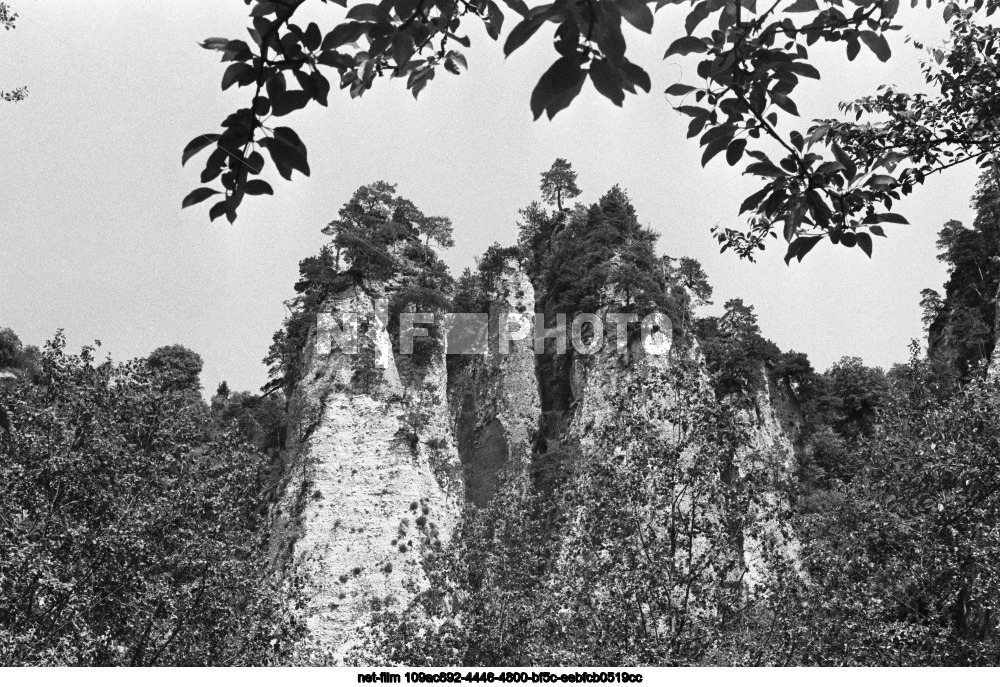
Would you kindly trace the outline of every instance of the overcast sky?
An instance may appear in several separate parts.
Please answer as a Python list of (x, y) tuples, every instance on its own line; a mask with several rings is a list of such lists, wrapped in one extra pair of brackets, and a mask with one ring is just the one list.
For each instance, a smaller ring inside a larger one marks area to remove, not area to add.
[[(800, 266), (783, 264), (784, 244), (775, 242), (754, 265), (719, 251), (708, 230), (714, 225), (744, 226), (735, 212), (754, 185), (719, 158), (702, 170), (697, 144), (684, 138), (687, 120), (673, 111), (662, 91), (693, 67), (659, 59), (676, 35), (676, 12), (659, 11), (654, 37), (629, 32), (630, 55), (653, 76), (653, 92), (617, 108), (589, 88), (553, 122), (533, 122), (528, 105), (531, 88), (552, 59), (550, 36), (542, 32), (507, 61), (479, 28), (471, 32), (470, 71), (458, 78), (442, 72), (415, 101), (398, 82), (385, 80), (359, 101), (334, 91), (329, 109), (314, 108), (285, 117), (308, 145), (312, 176), (288, 182), (269, 172), (277, 196), (245, 201), (237, 225), (207, 221), (208, 204), (181, 211), (181, 199), (198, 184), (199, 158), (185, 170), (179, 163), (183, 146), (198, 133), (216, 131), (223, 116), (249, 99), (247, 91), (219, 91), (223, 66), (196, 42), (210, 36), (246, 38), (243, 0), (9, 0), (20, 16), (16, 30), (0, 34), (0, 90), (27, 84), (31, 96), (21, 104), (0, 104), (0, 326), (11, 326), (26, 343), (41, 344), (62, 327), (74, 349), (97, 338), (116, 359), (145, 355), (157, 346), (181, 342), (204, 357), (203, 383), (210, 391), (225, 378), (234, 389), (256, 389), (267, 379), (261, 360), (285, 313), (300, 259), (316, 252), (327, 238), (319, 232), (358, 186), (384, 178), (429, 214), (446, 214), (455, 221), (456, 247), (444, 255), (456, 274), (493, 242), (515, 242), (517, 210), (538, 197), (539, 176), (557, 156), (569, 159), (578, 172), (583, 202), (593, 202), (616, 182), (628, 190), (642, 221), (662, 234), (661, 251), (701, 259), (716, 290), (714, 312), (729, 298), (741, 297), (756, 308), (764, 334), (782, 348), (806, 351), (820, 370), (848, 354), (885, 367), (906, 359), (909, 340), (921, 336), (919, 293), (925, 287), (940, 288), (947, 274), (935, 258), (935, 234), (948, 218), (971, 222), (969, 200), (978, 171), (968, 166), (936, 178), (896, 208), (913, 222), (876, 241), (874, 259), (824, 242)], [(814, 51), (825, 77), (798, 99), (805, 117), (834, 116), (836, 102), (869, 93), (882, 82), (919, 89), (918, 55), (899, 33), (891, 42), (896, 54), (887, 69), (866, 51), (852, 64), (834, 50)], [(940, 8), (903, 13), (911, 33), (930, 41), (941, 37)], [(334, 4), (313, 3), (328, 29), (344, 12)]]

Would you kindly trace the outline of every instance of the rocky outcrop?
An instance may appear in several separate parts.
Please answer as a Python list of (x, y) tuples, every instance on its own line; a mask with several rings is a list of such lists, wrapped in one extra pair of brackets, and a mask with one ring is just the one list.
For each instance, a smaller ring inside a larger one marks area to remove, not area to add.
[[(428, 551), (446, 544), (464, 501), (462, 478), (446, 400), (446, 376), (443, 348), (416, 375), (395, 356), (384, 328), (385, 312), (378, 312), (379, 289), (352, 288), (327, 304), (311, 332), (303, 354), (304, 368), (289, 401), (289, 442), (284, 456), (282, 494), (275, 515), (272, 554), (276, 564), (285, 568), (287, 578), (301, 580), (306, 601), (305, 618), (315, 647), (337, 660), (353, 643), (375, 609), (404, 606), (425, 583), (422, 559)], [(337, 339), (338, 328), (353, 317), (360, 323), (358, 353), (349, 353)]]
[[(586, 450), (597, 445), (600, 434), (623, 398), (645, 386), (643, 414), (666, 419), (683, 395), (671, 385), (670, 374), (681, 363), (694, 369), (707, 396), (711, 394), (696, 343), (690, 342), (668, 354), (670, 326), (654, 327), (648, 350), (635, 336), (622, 351), (612, 331), (595, 350), (566, 356), (536, 355), (531, 334), (510, 341), (506, 354), (495, 337), (481, 355), (453, 356), (444, 364), (448, 326), (437, 329), (438, 347), (419, 361), (396, 353), (386, 329), (385, 286), (369, 285), (346, 290), (325, 304), (301, 354), (302, 370), (289, 398), (289, 439), (283, 455), (281, 498), (275, 510), (272, 557), (289, 579), (302, 581), (310, 640), (301, 650), (322, 652), (324, 660), (342, 661), (378, 609), (404, 607), (427, 583), (423, 564), (428, 554), (447, 543), (465, 504), (486, 505), (501, 483), (530, 484), (526, 477), (566, 467), (545, 462), (560, 445)], [(795, 543), (782, 528), (783, 485), (794, 476), (798, 413), (792, 392), (782, 381), (771, 378), (742, 411), (751, 436), (737, 458), (733, 476), (769, 471), (769, 488), (742, 535), (741, 579), (751, 586), (766, 573), (772, 551), (794, 560)], [(496, 333), (504, 318), (535, 314), (535, 289), (515, 262), (509, 261), (501, 273), (491, 299), (490, 330)], [(341, 332), (354, 320), (360, 332), (355, 353)], [(662, 419), (664, 437), (684, 432)]]
[(766, 368), (762, 375), (764, 382), (752, 399), (751, 407), (743, 412), (744, 419), (750, 427), (749, 438), (743, 450), (738, 454), (736, 469), (742, 476), (753, 471), (762, 482), (760, 501), (755, 504), (748, 520), (752, 526), (743, 534), (744, 580), (751, 587), (760, 582), (777, 559), (797, 566), (799, 546), (784, 517), (791, 511), (788, 495), (797, 470), (797, 453), (801, 448), (802, 411), (787, 381), (776, 377)]
[(510, 259), (500, 274), (494, 291), (489, 294), (491, 305), (489, 316), (490, 332), (497, 333), (504, 324), (518, 334), (524, 325), (528, 334), (502, 346), (497, 336), (490, 336), (485, 354), (464, 356), (454, 361), (453, 372), (449, 379), (449, 397), (454, 420), (456, 442), (463, 467), (467, 498), (478, 506), (484, 506), (504, 479), (518, 479), (526, 475), (531, 464), (532, 450), (541, 411), (536, 373), (536, 361), (530, 329), (535, 307), (535, 292), (529, 279), (515, 260)]

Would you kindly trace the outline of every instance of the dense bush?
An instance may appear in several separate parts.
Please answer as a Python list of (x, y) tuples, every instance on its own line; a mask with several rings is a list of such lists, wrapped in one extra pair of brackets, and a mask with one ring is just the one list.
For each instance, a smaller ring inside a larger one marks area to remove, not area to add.
[(229, 433), (213, 434), (207, 406), (185, 390), (164, 389), (160, 373), (143, 360), (121, 364), (96, 361), (93, 347), (77, 355), (67, 355), (61, 334), (45, 348), (37, 381), (0, 388), (0, 402), (8, 409), (14, 429), (9, 436), (0, 435), (0, 481), (4, 486), (0, 509), (0, 665), (204, 665), (267, 664), (279, 660), (299, 633), (277, 582), (269, 576), (264, 553), (267, 459)]

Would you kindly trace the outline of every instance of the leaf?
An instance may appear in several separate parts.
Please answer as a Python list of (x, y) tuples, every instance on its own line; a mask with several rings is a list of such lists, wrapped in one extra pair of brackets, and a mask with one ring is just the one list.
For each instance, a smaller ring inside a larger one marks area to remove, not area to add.
[(831, 149), (836, 159), (844, 168), (846, 177), (848, 182), (852, 181), (857, 176), (857, 168), (855, 163), (846, 153), (838, 143), (837, 141), (833, 141), (831, 145)]
[(576, 60), (576, 56), (562, 57), (554, 62), (546, 72), (542, 75), (532, 93), (530, 104), (533, 115), (537, 120), (544, 111), (551, 120), (558, 111), (566, 108), (579, 92), (586, 75), (581, 69), (579, 64)]
[(641, 0), (617, 0), (617, 7), (623, 18), (630, 24), (639, 30), (648, 33), (652, 32), (654, 20), (653, 14), (645, 2)]
[(311, 98), (305, 91), (298, 90), (294, 91), (284, 91), (271, 98), (272, 110), (272, 114), (276, 117), (281, 117), (306, 106)]
[(273, 132), (275, 138), (296, 149), (304, 156), (306, 155), (306, 147), (294, 130), (288, 127), (276, 127)]
[(291, 171), (296, 170), (308, 177), (310, 173), (305, 146), (293, 130), (286, 127), (277, 127), (274, 131), (274, 136), (260, 140), (260, 145), (267, 149), (281, 176), (286, 179), (291, 180)]
[(273, 189), (269, 183), (260, 179), (253, 179), (246, 182), (243, 187), (244, 192), (248, 195), (273, 195)]
[(819, 8), (818, 4), (816, 0), (797, 0), (783, 11), (791, 13), (817, 11)]
[(806, 145), (811, 146), (824, 137), (825, 137), (831, 128), (831, 125), (820, 125), (811, 129), (810, 133), (806, 140)]
[(769, 185), (747, 197), (742, 203), (738, 214), (742, 214), (751, 210), (756, 210), (763, 200), (771, 191), (771, 187)]
[(229, 66), (224, 73), (221, 86), (223, 91), (227, 90), (233, 83), (238, 83), (242, 86), (255, 82), (255, 70), (249, 65), (241, 62), (237, 62)]
[(560, 111), (570, 105), (577, 95), (581, 92), (583, 84), (585, 80), (586, 73), (581, 70), (579, 74), (579, 80), (569, 88), (553, 96), (546, 105), (546, 113), (550, 121)]
[(730, 143), (727, 149), (726, 158), (729, 165), (734, 166), (741, 160), (747, 144), (746, 139), (741, 138), (737, 138)]
[(856, 58), (860, 51), (860, 43), (856, 39), (852, 38), (847, 40), (847, 51), (846, 51), (849, 61), (852, 61)]
[(709, 16), (712, 10), (710, 8), (710, 2), (706, 1), (702, 1), (694, 6), (694, 8), (688, 15), (685, 21), (685, 25), (686, 33), (690, 36), (700, 23)]
[(804, 77), (819, 80), (821, 79), (821, 74), (815, 67), (810, 64), (801, 62), (792, 62), (781, 66), (786, 70)]
[(529, 12), (529, 9), (523, 0), (503, 0), (506, 5), (522, 16), (526, 16)]
[(891, 56), (891, 50), (887, 41), (884, 35), (869, 30), (865, 30), (860, 32), (859, 36), (861, 40), (877, 57), (881, 62), (885, 62), (889, 60)]
[(697, 90), (696, 87), (678, 83), (671, 86), (665, 91), (667, 95), (678, 96), (683, 96), (693, 91)]
[(209, 214), (210, 222), (226, 214), (229, 210), (229, 204), (228, 200), (222, 200), (211, 208)]
[(822, 164), (816, 169), (816, 173), (821, 174), (827, 174), (845, 170), (846, 169), (843, 164), (837, 161), (827, 161)]
[(309, 52), (313, 52), (319, 48), (322, 42), (323, 38), (322, 34), (318, 26), (315, 22), (311, 22), (308, 26), (303, 38), (303, 44)]
[(524, 44), (540, 27), (545, 21), (544, 16), (533, 16), (523, 20), (514, 27), (508, 36), (503, 48), (505, 57), (509, 56), (513, 52)]
[(216, 134), (203, 134), (190, 141), (184, 149), (182, 155), (182, 166), (193, 156), (208, 146), (219, 140), (220, 135)]
[(621, 107), (624, 100), (624, 94), (620, 74), (605, 59), (596, 59), (591, 62), (589, 70), (590, 79), (599, 93), (611, 101), (617, 106)]
[(351, 7), (347, 13), (346, 18), (354, 20), (376, 22), (381, 21), (387, 18), (387, 13), (378, 5), (365, 3)]
[(727, 131), (725, 135), (712, 139), (706, 146), (701, 161), (703, 168), (715, 156), (722, 151), (726, 149), (734, 134), (734, 131)]
[(229, 39), (218, 37), (210, 37), (201, 42), (199, 45), (205, 49), (212, 50), (216, 50), (220, 51), (225, 50), (226, 45), (230, 42)]
[(185, 197), (182, 202), (182, 209), (192, 206), (201, 202), (212, 196), (220, 193), (218, 190), (207, 187), (202, 187), (194, 190)]
[(877, 222), (883, 222), (907, 225), (909, 224), (908, 220), (900, 214), (888, 212), (890, 213), (879, 213), (872, 216), (872, 221)]
[(785, 171), (770, 163), (764, 162), (756, 162), (747, 166), (745, 173), (768, 177), (784, 177), (788, 175)]
[(786, 111), (795, 116), (799, 116), (795, 103), (788, 97), (778, 92), (772, 91), (770, 94), (772, 101), (781, 108)]
[(868, 180), (868, 185), (873, 186), (894, 186), (897, 182), (894, 177), (887, 175), (874, 175)]
[(356, 22), (349, 22), (340, 24), (330, 31), (325, 37), (321, 45), (321, 50), (325, 52), (359, 40), (366, 32), (370, 25)]
[(805, 255), (824, 237), (820, 236), (803, 236), (795, 239), (789, 244), (789, 249), (784, 259), (787, 265), (794, 256), (800, 263)]
[(649, 93), (651, 89), (651, 80), (646, 71), (639, 66), (627, 61), (619, 65), (619, 70), (625, 79), (644, 91), (644, 92)]
[(872, 256), (872, 252), (873, 246), (871, 236), (863, 231), (856, 234), (857, 240), (857, 244), (867, 255), (870, 259)]
[(693, 53), (706, 53), (707, 48), (703, 39), (692, 36), (685, 36), (674, 41), (669, 47), (664, 55), (664, 59), (673, 55), (687, 55)]

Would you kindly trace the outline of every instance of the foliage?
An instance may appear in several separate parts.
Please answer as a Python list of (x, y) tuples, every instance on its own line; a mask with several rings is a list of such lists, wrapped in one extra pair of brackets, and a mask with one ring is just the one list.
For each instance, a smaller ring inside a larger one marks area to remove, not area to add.
[(542, 174), (541, 188), (543, 200), (549, 205), (556, 205), (558, 211), (563, 213), (563, 200), (569, 200), (580, 195), (581, 191), (576, 184), (577, 173), (573, 171), (569, 162), (562, 158), (557, 158), (549, 170)]
[[(300, 277), (294, 288), (298, 295), (286, 303), (290, 311), (282, 329), (275, 333), (268, 355), (264, 360), (272, 380), (264, 389), (284, 387), (286, 391), (298, 380), (305, 343), (318, 313), (330, 297), (355, 287), (364, 289), (376, 284), (385, 284), (389, 302), (389, 326), (393, 345), (398, 346), (398, 314), (404, 311), (435, 312), (445, 309), (453, 288), (453, 280), (432, 245), (446, 248), (453, 245), (451, 221), (445, 217), (425, 215), (409, 200), (396, 195), (396, 186), (382, 180), (358, 188), (337, 215), (322, 231), (333, 238), (318, 254), (300, 262)], [(435, 324), (430, 326), (432, 336), (414, 340), (414, 361), (422, 365), (440, 345)]]
[(197, 391), (201, 390), (200, 375), (203, 368), (203, 361), (200, 355), (180, 344), (158, 347), (147, 357), (146, 362), (157, 378), (161, 390), (184, 391)]
[[(865, 47), (884, 63), (893, 57), (885, 34), (903, 28), (895, 22), (900, 0), (861, 0), (853, 12), (845, 11), (843, 0), (833, 0), (823, 8), (814, 0), (758, 6), (754, 0), (656, 0), (655, 10), (674, 4), (691, 7), (683, 23), (686, 35), (672, 42), (663, 57), (697, 56), (698, 85), (675, 83), (665, 93), (680, 100), (674, 109), (689, 118), (688, 137), (701, 136), (703, 165), (725, 150), (727, 163), (735, 166), (746, 156), (754, 159), (744, 171), (767, 182), (744, 201), (740, 211), (751, 213), (748, 231), (715, 228), (720, 244), (750, 259), (780, 227), (789, 246), (785, 260), (800, 259), (823, 239), (872, 254), (872, 236), (885, 236), (883, 225), (907, 222), (891, 210), (893, 202), (935, 173), (970, 159), (984, 164), (998, 145), (994, 113), (998, 87), (993, 68), (999, 49), (1000, 28), (983, 23), (999, 6), (992, 0), (951, 0), (941, 3), (951, 36), (945, 47), (929, 50), (921, 69), (934, 95), (902, 93), (891, 87), (841, 106), (844, 112), (864, 121), (819, 120), (804, 131), (779, 121), (779, 115), (801, 116), (792, 96), (802, 79), (820, 79), (821, 71), (810, 61), (809, 48), (817, 43), (843, 44), (850, 61)], [(380, 75), (406, 79), (406, 86), (416, 97), (441, 69), (458, 74), (466, 68), (466, 57), (452, 46), (470, 47), (472, 41), (463, 33), (470, 16), (482, 21), (490, 38), (497, 41), (505, 20), (504, 10), (492, 0), (471, 3), (436, 0), (351, 5), (344, 20), (326, 32), (314, 22), (303, 28), (291, 20), (306, 1), (244, 0), (251, 7), (251, 41), (207, 38), (201, 46), (220, 53), (228, 65), (222, 79), (223, 91), (234, 84), (253, 89), (249, 104), (222, 121), (223, 132), (197, 136), (184, 150), (182, 162), (203, 150), (213, 148), (202, 174), (203, 184), (219, 178), (225, 195), (210, 210), (211, 220), (224, 215), (232, 223), (245, 196), (273, 193), (271, 186), (260, 178), (266, 149), (282, 177), (310, 173), (305, 145), (291, 127), (265, 124), (316, 102), (326, 107), (331, 85), (322, 68), (335, 69), (339, 85), (356, 98), (366, 93)], [(521, 0), (503, 0), (518, 17), (502, 48), (508, 57), (548, 23), (556, 24), (554, 47), (559, 56), (538, 80), (529, 99), (533, 115), (552, 117), (573, 101), (588, 80), (600, 94), (621, 106), (626, 93), (652, 90), (647, 71), (629, 60), (623, 22), (647, 34), (654, 30), (653, 0), (598, 0), (581, 4), (559, 1), (530, 8)], [(221, 193), (205, 185), (188, 194), (185, 208)]]
[(555, 311), (565, 313), (569, 318), (578, 313), (595, 313), (605, 306), (623, 307), (642, 316), (656, 310), (666, 311), (672, 317), (678, 314), (671, 306), (667, 285), (660, 277), (655, 249), (656, 234), (640, 225), (631, 201), (623, 190), (616, 185), (596, 203), (585, 209), (571, 214), (564, 227), (551, 238), (551, 253), (546, 261), (547, 267), (536, 287)]
[(1000, 482), (995, 460), (1000, 432), (997, 421), (1000, 391), (994, 383), (976, 379), (945, 400), (930, 389), (934, 373), (927, 361), (913, 360), (882, 408), (880, 422), (870, 439), (852, 451), (858, 471), (847, 487), (826, 494), (824, 503), (805, 515), (799, 527), (810, 582), (779, 609), (781, 623), (792, 630), (801, 643), (795, 662), (835, 665), (990, 665), (998, 647), (996, 601), (999, 589), (994, 563), (1000, 536), (996, 524)]
[(535, 491), (520, 483), (508, 483), (484, 510), (469, 512), (453, 544), (430, 564), (431, 587), (404, 613), (386, 612), (378, 616), (372, 650), (405, 665), (669, 665), (699, 663), (714, 653), (726, 627), (742, 614), (746, 601), (739, 581), (746, 565), (739, 552), (742, 532), (754, 529), (747, 517), (759, 507), (763, 480), (748, 468), (737, 478), (734, 460), (747, 432), (732, 411), (703, 392), (695, 368), (679, 368), (640, 381), (621, 398), (593, 448), (572, 451), (559, 462), (564, 479), (557, 490)]
[(285, 409), (285, 398), (279, 393), (264, 395), (247, 392), (230, 392), (223, 381), (215, 397), (211, 401), (211, 411), (219, 432), (229, 432), (258, 451), (264, 453), (284, 448), (284, 444), (287, 433), (287, 421)]
[(724, 314), (720, 317), (708, 316), (695, 322), (695, 331), (714, 387), (719, 398), (735, 394), (748, 403), (764, 386), (766, 367), (775, 365), (781, 358), (781, 352), (774, 343), (763, 338), (752, 306), (745, 305), (741, 299), (732, 299), (726, 302)]
[[(12, 11), (7, 2), (0, 2), (0, 25), (7, 31), (15, 28), (16, 20), (18, 15)], [(4, 91), (0, 90), (0, 101), (9, 102), (18, 102), (24, 100), (27, 96), (27, 87), (18, 87), (11, 91)]]
[(503, 247), (498, 243), (493, 243), (477, 261), (477, 270), (473, 272), (467, 268), (456, 284), (453, 306), (457, 312), (480, 313), (488, 313), (499, 297), (500, 281), (511, 260), (520, 265), (523, 250), (517, 246)]
[(32, 345), (24, 346), (15, 332), (9, 328), (2, 328), (0, 332), (0, 370), (14, 371), (20, 375), (34, 378), (39, 373), (41, 353), (37, 346)]
[(10, 412), (16, 431), (0, 441), (0, 480), (5, 485), (0, 514), (0, 663), (7, 665), (206, 665), (269, 664), (281, 659), (301, 632), (286, 609), (284, 592), (266, 570), (264, 492), (267, 461), (228, 432), (212, 437), (205, 404), (184, 390), (162, 387), (162, 377), (144, 361), (96, 363), (93, 347), (69, 356), (61, 332), (45, 348), (39, 380), (0, 389), (0, 399)]
[(967, 379), (990, 358), (996, 339), (996, 300), (1000, 283), (1000, 179), (995, 168), (982, 174), (973, 202), (976, 218), (971, 229), (955, 221), (948, 221), (940, 231), (937, 246), (941, 251), (938, 258), (948, 266), (949, 275), (943, 298), (936, 292), (926, 288), (922, 293), (923, 320), (927, 330), (930, 356), (946, 362), (963, 379)]

